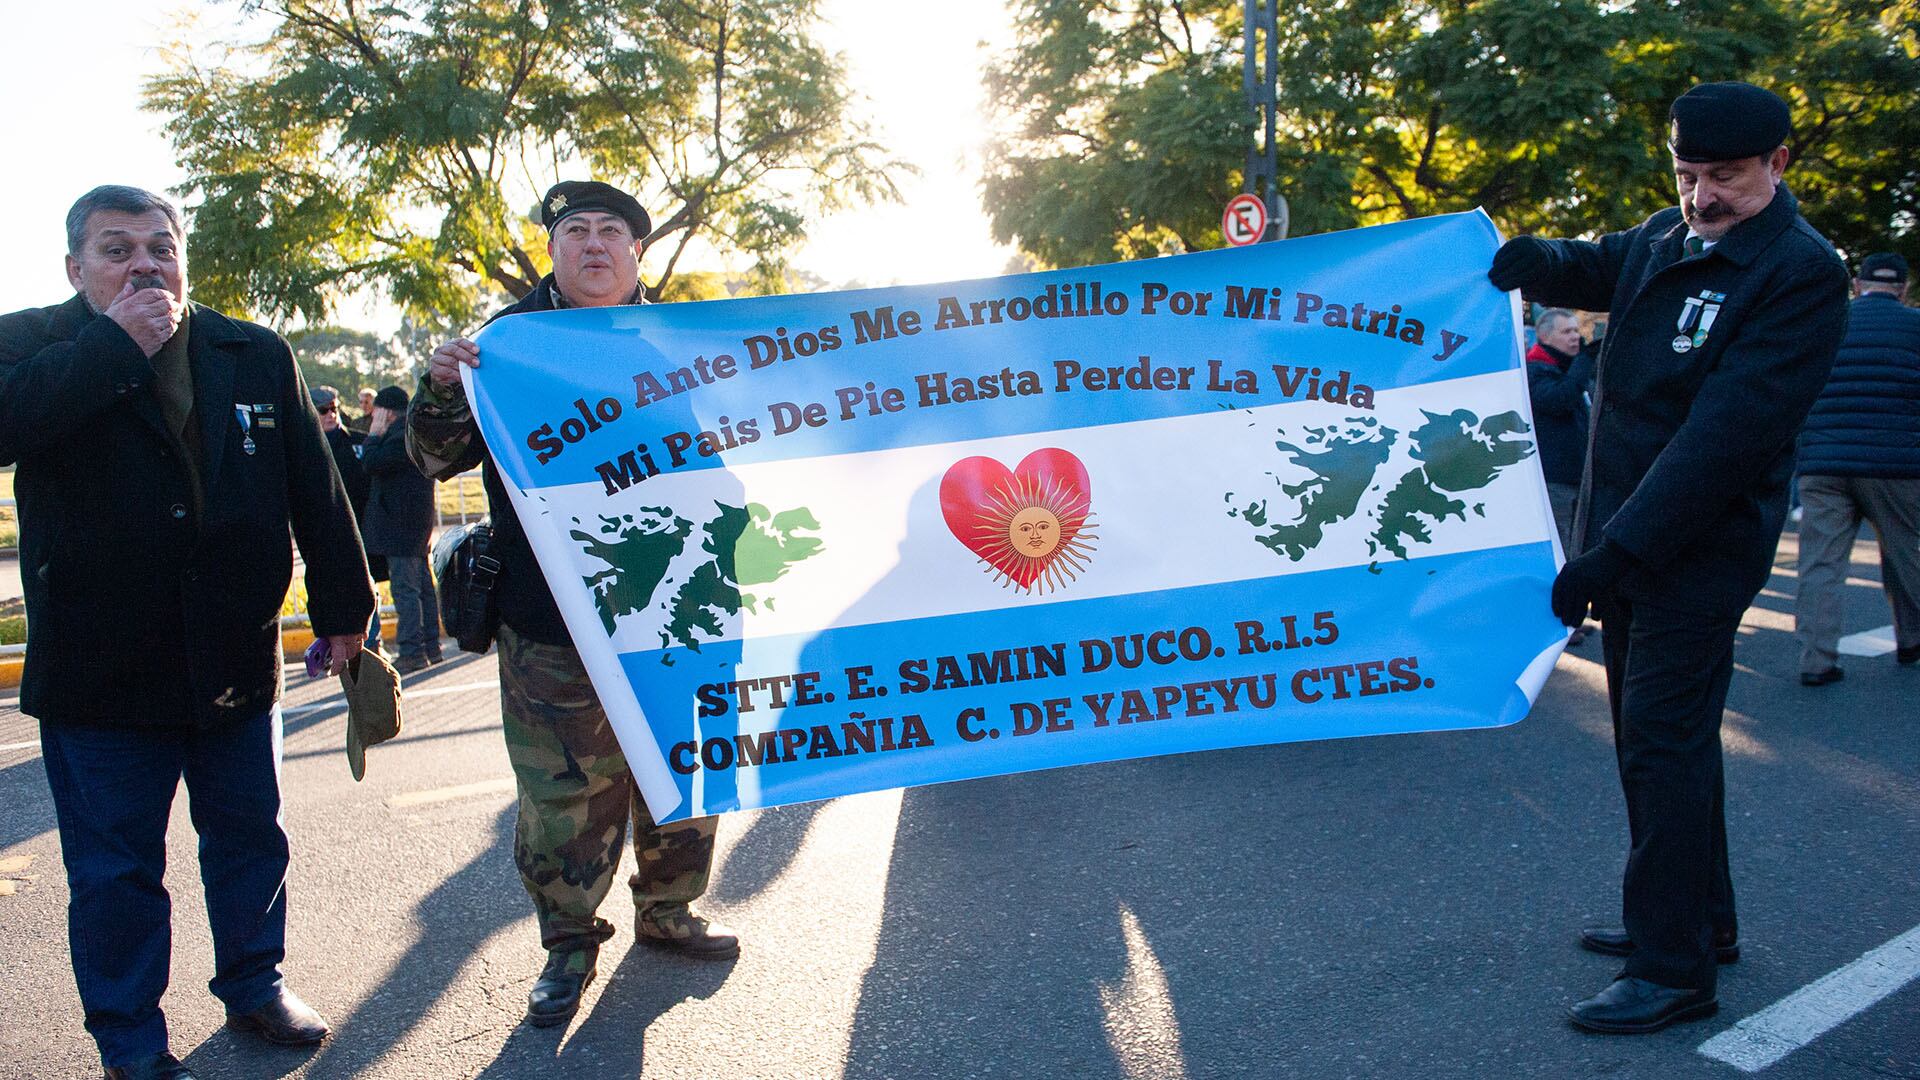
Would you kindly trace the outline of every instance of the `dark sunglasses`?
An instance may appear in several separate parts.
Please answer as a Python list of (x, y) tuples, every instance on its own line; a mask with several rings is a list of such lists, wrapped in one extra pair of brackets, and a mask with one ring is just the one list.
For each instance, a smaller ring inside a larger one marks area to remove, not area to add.
[(338, 409), (337, 405), (328, 405), (319, 408), (318, 412), (322, 414), (329, 414), (336, 413)]

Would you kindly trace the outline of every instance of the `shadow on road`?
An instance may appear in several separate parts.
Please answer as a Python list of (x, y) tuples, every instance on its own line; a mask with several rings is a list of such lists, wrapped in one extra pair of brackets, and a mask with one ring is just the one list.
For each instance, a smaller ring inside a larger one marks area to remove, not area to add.
[(493, 1061), (475, 1080), (523, 1080), (538, 1076), (638, 1077), (645, 1067), (645, 1033), (655, 1021), (683, 1001), (706, 999), (718, 991), (732, 972), (736, 961), (715, 962), (677, 958), (637, 945), (625, 954), (615, 971), (601, 971), (605, 989), (589, 1013), (576, 1027), (535, 1028), (522, 1024), (514, 1030)]
[(37, 754), (32, 758), (0, 768), (0, 806), (7, 808), (0, 816), (0, 851), (55, 830), (56, 824), (43, 761)]
[[(414, 923), (420, 928), (415, 941), (393, 962), (380, 983), (368, 992), (353, 1013), (335, 1022), (335, 1035), (321, 1048), (307, 1075), (316, 1078), (360, 1076), (407, 1038), (452, 985), (467, 962), (497, 932), (527, 915), (527, 904), (514, 867), (513, 848), (517, 804), (509, 803), (497, 815), (492, 842), (462, 867), (442, 880), (414, 909)], [(187, 1061), (210, 1075), (264, 1075), (257, 1070), (272, 1066), (285, 1051), (266, 1050), (251, 1038), (243, 1041), (223, 1032), (197, 1048)]]
[(782, 807), (761, 812), (732, 846), (707, 896), (712, 901), (729, 906), (743, 904), (766, 890), (792, 863), (823, 803), (815, 802)]

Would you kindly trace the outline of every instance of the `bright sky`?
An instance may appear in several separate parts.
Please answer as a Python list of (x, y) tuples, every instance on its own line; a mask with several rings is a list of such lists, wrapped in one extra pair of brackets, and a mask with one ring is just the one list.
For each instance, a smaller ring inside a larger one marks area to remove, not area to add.
[[(999, 274), (1013, 252), (992, 243), (977, 188), (984, 131), (980, 72), (988, 54), (976, 42), (1002, 48), (1010, 36), (1004, 0), (952, 0), (915, 7), (909, 46), (895, 0), (823, 0), (825, 43), (845, 54), (853, 89), (864, 97), (875, 134), (896, 156), (918, 166), (922, 175), (902, 181), (904, 203), (841, 214), (816, 224), (794, 263), (836, 285), (928, 282)], [(0, 287), (8, 296), (4, 310), (58, 303), (71, 294), (63, 270), (63, 215), (75, 199), (97, 183), (120, 182), (162, 190), (181, 180), (159, 118), (138, 109), (141, 81), (164, 66), (160, 48), (177, 32), (171, 0), (72, 0), (66, 3), (9, 5), (6, 40), (0, 44), (0, 99), (13, 103), (5, 126), (13, 164), (0, 173), (0, 205), (9, 206), (15, 223), (9, 259), (0, 264)]]

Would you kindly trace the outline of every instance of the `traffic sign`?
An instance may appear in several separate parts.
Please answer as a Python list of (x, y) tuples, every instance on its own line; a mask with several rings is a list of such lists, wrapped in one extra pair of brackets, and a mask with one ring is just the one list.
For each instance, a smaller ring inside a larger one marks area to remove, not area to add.
[(1250, 245), (1262, 239), (1267, 229), (1267, 212), (1264, 202), (1257, 196), (1250, 194), (1239, 194), (1229, 200), (1223, 213), (1222, 230), (1228, 244), (1234, 246)]

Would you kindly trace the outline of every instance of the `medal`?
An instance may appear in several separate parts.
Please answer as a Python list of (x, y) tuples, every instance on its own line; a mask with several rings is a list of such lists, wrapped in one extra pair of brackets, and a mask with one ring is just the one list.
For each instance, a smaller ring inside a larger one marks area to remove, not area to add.
[(1674, 352), (1682, 354), (1701, 347), (1706, 343), (1709, 331), (1716, 319), (1721, 305), (1726, 299), (1726, 294), (1704, 289), (1700, 295), (1686, 299), (1676, 322), (1677, 335), (1672, 339), (1671, 346)]
[(257, 453), (257, 446), (250, 433), (253, 411), (251, 406), (240, 404), (236, 404), (234, 408), (236, 419), (243, 433), (241, 448), (245, 454), (251, 456)]

